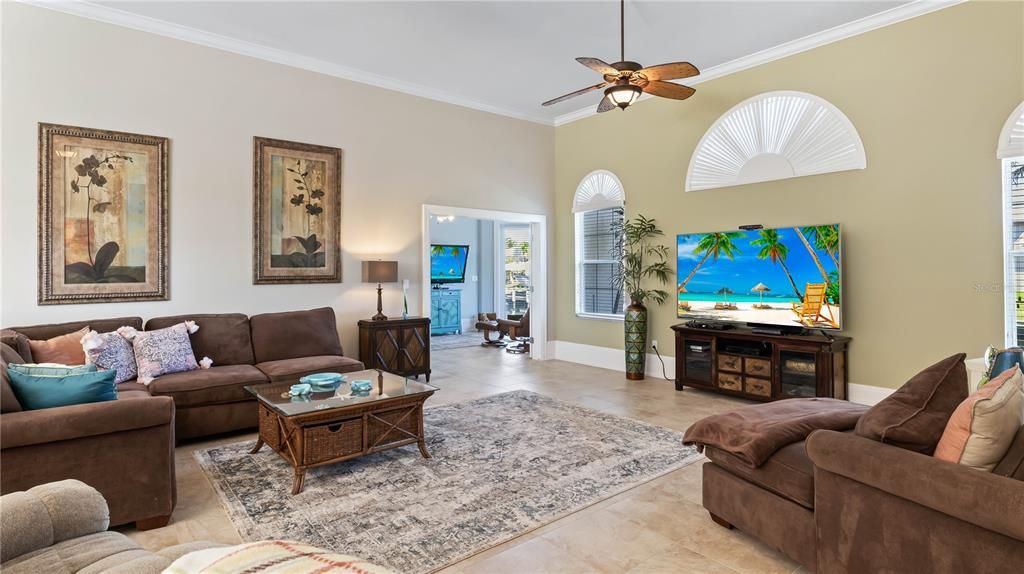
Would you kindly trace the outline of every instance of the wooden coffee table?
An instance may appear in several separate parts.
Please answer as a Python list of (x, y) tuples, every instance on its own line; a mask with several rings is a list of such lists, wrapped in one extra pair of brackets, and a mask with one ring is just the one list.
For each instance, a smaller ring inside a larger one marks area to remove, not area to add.
[[(426, 448), (423, 423), (423, 404), (437, 389), (429, 385), (378, 370), (370, 370), (345, 374), (347, 381), (335, 390), (312, 393), (303, 397), (292, 397), (287, 393), (292, 383), (269, 383), (247, 386), (246, 390), (257, 397), (259, 405), (259, 437), (251, 453), (258, 452), (265, 443), (293, 466), (295, 472), (292, 495), (302, 491), (306, 469), (335, 463), (369, 454), (416, 443), (423, 457), (431, 458)], [(349, 383), (355, 380), (370, 380), (374, 386), (368, 396), (352, 396)]]

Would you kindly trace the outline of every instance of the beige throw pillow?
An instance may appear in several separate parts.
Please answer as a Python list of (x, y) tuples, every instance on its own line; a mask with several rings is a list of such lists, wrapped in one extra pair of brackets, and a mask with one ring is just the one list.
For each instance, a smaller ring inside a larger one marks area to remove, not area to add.
[(992, 471), (1007, 452), (1017, 432), (1024, 423), (1024, 377), (1019, 366), (1015, 365), (987, 383), (961, 403), (953, 413), (938, 444), (934, 456), (939, 459), (957, 463), (988, 472)]

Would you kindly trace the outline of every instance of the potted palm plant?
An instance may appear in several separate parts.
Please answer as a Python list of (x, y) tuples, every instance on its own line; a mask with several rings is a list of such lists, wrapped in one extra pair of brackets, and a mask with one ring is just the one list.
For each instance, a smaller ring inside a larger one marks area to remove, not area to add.
[(640, 215), (632, 219), (623, 219), (614, 225), (615, 241), (612, 251), (613, 258), (619, 262), (619, 272), (612, 278), (613, 286), (618, 290), (622, 290), (631, 300), (626, 310), (624, 320), (626, 375), (629, 380), (643, 380), (645, 375), (646, 349), (648, 326), (648, 311), (645, 304), (650, 301), (660, 305), (668, 299), (669, 293), (665, 290), (647, 288), (643, 285), (651, 280), (663, 285), (669, 283), (673, 271), (668, 262), (670, 252), (668, 246), (655, 244), (655, 240), (664, 235), (654, 220)]

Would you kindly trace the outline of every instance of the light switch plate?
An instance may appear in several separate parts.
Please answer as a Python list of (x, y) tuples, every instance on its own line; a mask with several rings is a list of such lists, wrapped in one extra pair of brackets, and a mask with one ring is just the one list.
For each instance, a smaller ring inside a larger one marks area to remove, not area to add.
[(403, 287), (404, 289), (408, 289), (410, 285), (410, 280), (406, 279), (405, 278), (402, 282)]

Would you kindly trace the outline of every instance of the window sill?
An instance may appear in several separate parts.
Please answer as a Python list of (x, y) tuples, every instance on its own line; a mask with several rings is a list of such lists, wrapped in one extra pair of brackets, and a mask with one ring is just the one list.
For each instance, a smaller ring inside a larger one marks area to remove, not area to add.
[(595, 320), (614, 321), (620, 322), (624, 320), (624, 315), (605, 314), (589, 313), (575, 313), (578, 318)]

